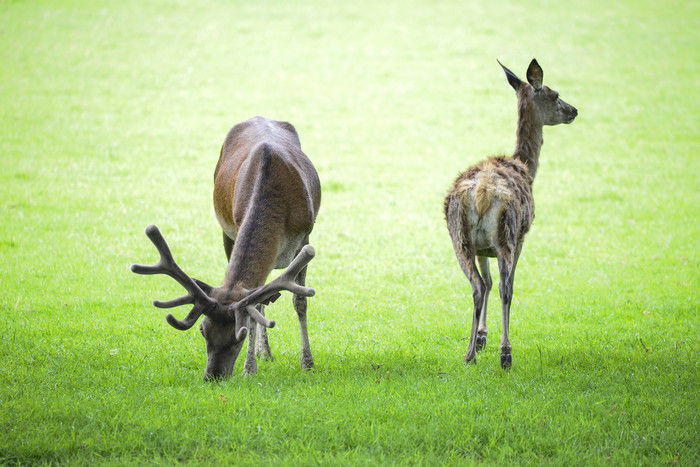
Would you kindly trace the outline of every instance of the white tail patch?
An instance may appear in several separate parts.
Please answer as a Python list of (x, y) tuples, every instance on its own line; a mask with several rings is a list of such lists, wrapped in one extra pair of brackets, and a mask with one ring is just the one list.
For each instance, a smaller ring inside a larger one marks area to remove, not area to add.
[(504, 203), (508, 203), (513, 198), (513, 194), (508, 185), (506, 180), (495, 172), (491, 164), (487, 164), (482, 170), (475, 174), (474, 178), (462, 180), (457, 186), (456, 190), (459, 195), (461, 204), (471, 210), (476, 212), (481, 219), (491, 206), (494, 197)]

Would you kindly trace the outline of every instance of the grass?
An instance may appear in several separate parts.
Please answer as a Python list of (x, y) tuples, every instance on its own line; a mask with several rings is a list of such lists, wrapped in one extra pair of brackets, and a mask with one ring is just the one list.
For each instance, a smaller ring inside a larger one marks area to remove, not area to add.
[[(700, 238), (698, 49), (700, 8), (695, 2), (588, 2), (582, 5), (505, 2), (214, 2), (194, 8), (187, 2), (1, 2), (0, 13), (0, 301), (5, 319), (0, 326), (0, 464), (48, 464), (415, 464), (698, 465), (698, 446)], [(175, 281), (131, 275), (127, 266), (156, 258), (143, 230), (148, 223), (158, 223), (184, 270), (212, 284), (221, 281), (226, 264), (211, 203), (211, 178), (223, 137), (233, 124), (258, 114), (294, 122), (323, 183), (323, 205), (311, 240), (319, 253), (309, 269), (308, 283), (319, 292), (310, 302), (310, 332), (317, 371), (300, 372), (298, 326), (288, 297), (269, 309), (278, 324), (270, 336), (276, 362), (261, 362), (258, 376), (204, 384), (205, 343), (196, 331), (176, 332), (149, 302), (179, 295)], [(457, 173), (486, 155), (511, 152), (515, 136), (515, 99), (495, 58), (522, 76), (534, 56), (544, 68), (546, 81), (581, 112), (574, 125), (547, 129), (535, 190), (537, 215), (518, 266), (511, 323), (514, 368), (504, 373), (498, 365), (499, 301), (495, 291), (490, 299), (490, 341), (475, 365), (464, 366), (472, 293), (455, 260), (441, 213), (442, 198)]]

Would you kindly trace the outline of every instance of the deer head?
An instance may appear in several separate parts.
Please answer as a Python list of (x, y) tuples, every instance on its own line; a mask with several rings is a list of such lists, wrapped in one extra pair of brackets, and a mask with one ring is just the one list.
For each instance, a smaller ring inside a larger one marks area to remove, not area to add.
[(568, 124), (574, 121), (578, 114), (577, 109), (559, 98), (559, 93), (547, 86), (543, 85), (543, 70), (534, 58), (526, 71), (527, 83), (523, 83), (515, 74), (498, 61), (505, 73), (508, 81), (515, 91), (521, 101), (523, 100), (532, 104), (532, 114), (539, 124), (551, 126), (563, 123)]
[(132, 272), (145, 275), (160, 274), (169, 275), (185, 288), (187, 295), (168, 301), (154, 301), (153, 305), (159, 308), (171, 308), (188, 304), (194, 305), (185, 318), (180, 320), (169, 313), (166, 317), (167, 323), (179, 330), (188, 330), (196, 323), (200, 316), (205, 316), (200, 326), (200, 330), (206, 341), (207, 353), (207, 364), (205, 372), (205, 379), (212, 379), (231, 375), (236, 360), (248, 332), (250, 318), (269, 329), (275, 326), (275, 322), (267, 319), (256, 309), (256, 305), (273, 303), (280, 295), (281, 291), (286, 290), (300, 296), (310, 297), (315, 294), (314, 289), (299, 285), (294, 281), (300, 271), (313, 259), (315, 252), (311, 245), (305, 245), (287, 268), (279, 277), (267, 284), (252, 290), (242, 290), (230, 291), (220, 287), (212, 287), (187, 275), (178, 265), (173, 258), (167, 243), (156, 225), (151, 225), (146, 228), (145, 232), (160, 254), (160, 260), (154, 265), (150, 266), (135, 264), (131, 265)]

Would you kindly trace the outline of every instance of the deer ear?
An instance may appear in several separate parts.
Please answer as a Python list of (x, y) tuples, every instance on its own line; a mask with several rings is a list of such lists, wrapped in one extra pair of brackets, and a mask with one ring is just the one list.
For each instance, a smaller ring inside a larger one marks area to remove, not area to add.
[(511, 71), (507, 68), (498, 60), (497, 61), (499, 64), (503, 69), (506, 75), (507, 79), (509, 83), (517, 93), (521, 84), (521, 80)]
[(533, 59), (528, 68), (527, 73), (527, 79), (530, 84), (537, 90), (542, 89), (543, 75), (543, 71), (536, 60), (537, 59)]
[(195, 278), (193, 278), (195, 282), (206, 295), (211, 296), (211, 291), (212, 293), (213, 287), (212, 286), (199, 280)]

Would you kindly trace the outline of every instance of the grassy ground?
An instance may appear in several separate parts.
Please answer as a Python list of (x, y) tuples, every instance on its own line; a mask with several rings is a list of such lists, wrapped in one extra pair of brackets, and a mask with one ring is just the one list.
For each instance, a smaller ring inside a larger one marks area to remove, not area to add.
[[(0, 464), (200, 463), (205, 464), (536, 464), (579, 465), (700, 464), (699, 433), (700, 196), (698, 151), (700, 4), (691, 2), (452, 2), (412, 1), (332, 2), (213, 2), (194, 8), (187, 2), (0, 2), (0, 307)], [(318, 251), (307, 280), (319, 292), (310, 302), (310, 330), (317, 371), (300, 372), (298, 327), (289, 297), (268, 309), (279, 325), (270, 333), (275, 362), (262, 362), (257, 376), (203, 384), (204, 342), (196, 331), (175, 332), (149, 301), (174, 297), (181, 292), (172, 280), (131, 275), (127, 266), (156, 258), (143, 228), (158, 223), (184, 270), (212, 284), (221, 281), (226, 264), (211, 204), (211, 178), (222, 140), (231, 125), (257, 114), (292, 121), (321, 176), (324, 202), (311, 240)], [(511, 323), (514, 368), (504, 373), (498, 365), (499, 302), (495, 288), (490, 301), (490, 342), (475, 365), (464, 366), (472, 293), (455, 260), (441, 213), (443, 195), (458, 172), (486, 155), (511, 152), (515, 138), (515, 99), (495, 58), (522, 76), (533, 56), (545, 68), (545, 81), (581, 112), (574, 125), (547, 129), (535, 191), (538, 212), (518, 267)]]

